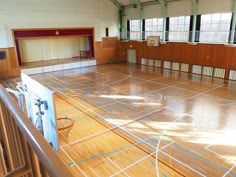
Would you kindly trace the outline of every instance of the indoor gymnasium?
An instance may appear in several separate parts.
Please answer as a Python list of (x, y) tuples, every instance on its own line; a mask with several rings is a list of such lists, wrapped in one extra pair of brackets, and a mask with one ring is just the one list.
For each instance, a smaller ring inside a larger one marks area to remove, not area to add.
[(0, 7), (0, 155), (0, 176), (9, 177), (236, 177), (236, 32), (236, 0), (69, 0), (20, 0), (2, 0)]

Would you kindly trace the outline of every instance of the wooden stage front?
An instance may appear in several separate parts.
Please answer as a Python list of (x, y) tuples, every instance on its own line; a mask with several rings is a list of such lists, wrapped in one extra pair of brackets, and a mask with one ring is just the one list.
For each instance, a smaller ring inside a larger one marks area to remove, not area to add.
[[(236, 117), (236, 83), (229, 81), (227, 83), (223, 80), (199, 75), (195, 75), (146, 66), (119, 64), (112, 64), (108, 65), (93, 66), (68, 70), (32, 75), (33, 78), (56, 92), (55, 96), (57, 117), (71, 117), (75, 122), (67, 140), (60, 138), (60, 150), (59, 154), (69, 169), (73, 172), (74, 176), (102, 176), (127, 176), (142, 177), (146, 176), (169, 177), (184, 176), (193, 177), (198, 176), (221, 177), (236, 177), (236, 171)], [(12, 86), (14, 79), (3, 82), (7, 86)]]

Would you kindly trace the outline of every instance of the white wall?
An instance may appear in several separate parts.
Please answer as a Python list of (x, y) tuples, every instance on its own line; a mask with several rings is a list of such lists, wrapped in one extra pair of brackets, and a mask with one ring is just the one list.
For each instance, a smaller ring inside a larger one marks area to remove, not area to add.
[(118, 19), (118, 9), (111, 1), (107, 0), (11, 0), (7, 1), (8, 0), (1, 2), (0, 11), (0, 48), (11, 47), (13, 46), (13, 43), (11, 29), (24, 28), (58, 28), (81, 27), (95, 27), (95, 41), (101, 41), (101, 38), (105, 36), (105, 28), (108, 27), (110, 36), (118, 36), (118, 28), (119, 24)]
[(192, 0), (180, 0), (182, 1), (177, 1), (168, 3), (167, 8), (167, 16), (171, 17), (176, 16), (187, 16), (192, 15), (193, 9), (192, 11), (193, 7), (192, 9), (192, 2), (193, 4)]
[(226, 12), (232, 12), (233, 10), (234, 0), (199, 0), (198, 7), (198, 14), (207, 14), (211, 13)]
[[(197, 13), (200, 14), (205, 14), (221, 12), (232, 12), (233, 10), (233, 4), (234, 0), (199, 0), (198, 2), (198, 6)], [(192, 15), (193, 13), (193, 1), (191, 0), (179, 0), (177, 1), (169, 2), (167, 5), (167, 16), (171, 17), (176, 16), (183, 16)], [(158, 18), (162, 17), (162, 7), (159, 3), (155, 5), (151, 5), (145, 6), (143, 8), (143, 18)], [(131, 20), (140, 18), (139, 14), (139, 8), (127, 8), (129, 9), (125, 9), (125, 14), (127, 19)]]
[(157, 4), (153, 5), (145, 6), (143, 12), (143, 16), (145, 19), (149, 19), (154, 17), (159, 18), (163, 17), (162, 16), (162, 8), (160, 4)]

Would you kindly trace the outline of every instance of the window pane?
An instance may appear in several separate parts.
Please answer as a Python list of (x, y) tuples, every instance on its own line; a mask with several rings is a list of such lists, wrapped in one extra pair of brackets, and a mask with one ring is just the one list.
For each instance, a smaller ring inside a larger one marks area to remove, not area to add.
[(187, 41), (188, 39), (189, 28), (190, 20), (190, 16), (182, 16), (178, 17), (170, 17), (169, 35), (169, 40), (176, 41)]
[(162, 34), (163, 26), (163, 18), (152, 18), (154, 19), (149, 19), (145, 20), (145, 38), (146, 40), (147, 36), (155, 36), (160, 35)]
[(217, 13), (215, 14), (202, 15), (201, 18), (201, 22), (200, 37), (200, 41), (203, 42), (224, 42), (224, 43), (228, 41), (230, 26), (232, 15), (231, 13)]
[(178, 20), (179, 23), (177, 24), (184, 24), (185, 22), (185, 17), (183, 16), (181, 17), (179, 17), (179, 22)]
[(212, 23), (219, 23), (221, 18), (221, 14), (217, 13), (218, 14), (212, 14)]

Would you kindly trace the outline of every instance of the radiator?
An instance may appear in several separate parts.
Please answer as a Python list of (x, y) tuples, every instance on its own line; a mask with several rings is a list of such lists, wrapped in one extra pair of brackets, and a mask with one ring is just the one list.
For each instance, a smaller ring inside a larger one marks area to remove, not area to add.
[(230, 70), (229, 79), (232, 80), (236, 80), (236, 70)]
[(176, 62), (172, 62), (172, 70), (178, 70), (179, 72), (180, 67), (180, 63)]
[(192, 72), (192, 73), (197, 74), (201, 74), (202, 70), (202, 66), (198, 65), (193, 65)]
[(155, 60), (155, 67), (159, 67), (160, 69), (161, 65), (161, 60)]
[(142, 66), (143, 65), (147, 65), (147, 59), (146, 58), (142, 58), (141, 61)]
[(213, 67), (211, 67), (203, 66), (202, 74), (208, 76), (213, 76)]
[(181, 71), (184, 72), (189, 72), (189, 64), (181, 63)]
[(167, 69), (171, 69), (171, 62), (169, 61), (164, 61), (164, 65), (163, 68)]
[(212, 76), (213, 74), (213, 67), (205, 66), (203, 66), (202, 73), (202, 75), (208, 76)]
[(152, 59), (148, 59), (148, 66), (154, 66), (154, 60)]
[(224, 78), (225, 76), (225, 69), (219, 68), (214, 68), (214, 72), (213, 76), (219, 78)]

